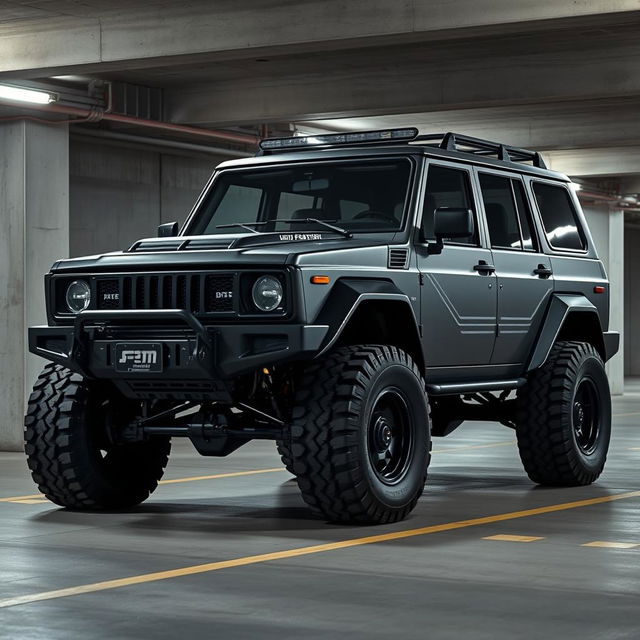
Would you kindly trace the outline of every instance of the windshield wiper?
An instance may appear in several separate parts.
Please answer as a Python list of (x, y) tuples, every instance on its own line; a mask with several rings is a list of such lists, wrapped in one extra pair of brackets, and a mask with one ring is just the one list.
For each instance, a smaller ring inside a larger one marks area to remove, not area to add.
[(353, 237), (352, 232), (344, 229), (340, 227), (333, 225), (326, 221), (313, 218), (303, 218), (299, 219), (294, 219), (288, 220), (284, 219), (280, 220), (275, 220), (272, 222), (290, 223), (316, 223), (326, 228), (336, 232), (340, 234), (349, 239)]
[(253, 233), (260, 233), (257, 230), (252, 228), (254, 226), (261, 226), (267, 224), (267, 222), (240, 222), (236, 223), (231, 223), (216, 225), (215, 229), (240, 227), (245, 229)]

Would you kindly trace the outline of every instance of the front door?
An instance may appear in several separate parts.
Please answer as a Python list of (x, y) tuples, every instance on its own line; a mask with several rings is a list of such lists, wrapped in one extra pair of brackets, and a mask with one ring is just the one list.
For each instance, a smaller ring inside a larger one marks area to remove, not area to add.
[[(460, 377), (470, 365), (489, 365), (494, 345), (496, 328), (497, 282), (490, 249), (483, 247), (483, 230), (479, 227), (477, 211), (473, 195), (470, 169), (451, 163), (429, 164), (422, 216), (422, 235), (425, 242), (417, 246), (418, 267), (422, 275), (421, 306), (422, 339), (428, 369), (449, 369), (452, 379)], [(445, 241), (441, 254), (428, 254), (428, 242), (434, 242), (433, 227), (434, 210), (439, 207), (459, 207), (471, 209), (475, 214), (475, 234), (466, 240)], [(438, 375), (448, 377), (445, 370)]]
[(523, 182), (516, 174), (477, 171), (498, 284), (498, 330), (491, 362), (495, 365), (507, 364), (520, 365), (526, 362), (529, 356), (547, 308), (554, 284), (550, 258), (541, 252)]

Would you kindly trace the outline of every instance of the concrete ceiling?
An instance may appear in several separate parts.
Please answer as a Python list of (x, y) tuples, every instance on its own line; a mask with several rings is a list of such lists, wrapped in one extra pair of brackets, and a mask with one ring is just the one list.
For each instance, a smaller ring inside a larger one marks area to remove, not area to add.
[(183, 1), (16, 0), (0, 3), (0, 80), (42, 79), (71, 74), (163, 88), (166, 120), (210, 128), (251, 127), (264, 123), (294, 123), (297, 127), (335, 130), (416, 125), (423, 131), (458, 131), (552, 152), (551, 162), (563, 170), (577, 162), (586, 175), (607, 175), (602, 163), (615, 160), (615, 148), (627, 148), (612, 165), (621, 174), (636, 173), (635, 149), (640, 146), (640, 2), (636, 0), (582, 0), (575, 2), (552, 0), (378, 0), (251, 0)]
[(55, 18), (74, 18), (81, 17), (100, 18), (108, 16), (117, 16), (125, 11), (138, 10), (151, 10), (160, 11), (176, 4), (170, 0), (137, 0), (133, 2), (124, 0), (65, 0), (6, 0), (0, 4), (0, 25), (13, 21), (48, 20)]

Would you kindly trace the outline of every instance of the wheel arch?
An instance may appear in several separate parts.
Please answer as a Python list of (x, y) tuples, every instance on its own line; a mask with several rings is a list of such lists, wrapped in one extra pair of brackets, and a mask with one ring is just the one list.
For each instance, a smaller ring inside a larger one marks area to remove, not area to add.
[(582, 294), (553, 294), (551, 301), (536, 343), (525, 371), (529, 372), (542, 366), (547, 360), (554, 344), (559, 340), (567, 340), (585, 342), (589, 343), (597, 350), (604, 362), (608, 359), (600, 318), (596, 307)]
[(366, 343), (373, 344), (387, 344), (395, 346), (407, 352), (416, 363), (420, 370), (424, 375), (425, 365), (418, 322), (409, 297), (401, 292), (391, 281), (377, 280), (362, 281), (345, 279), (337, 283), (333, 294), (325, 304), (318, 317), (317, 322), (329, 325), (329, 330), (318, 355), (323, 355), (332, 347)]

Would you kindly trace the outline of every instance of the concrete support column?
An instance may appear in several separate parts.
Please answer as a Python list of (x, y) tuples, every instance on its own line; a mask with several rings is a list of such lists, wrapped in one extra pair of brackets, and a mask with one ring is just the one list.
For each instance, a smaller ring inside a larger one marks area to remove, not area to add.
[(69, 255), (69, 186), (68, 125), (48, 125), (24, 121), (0, 124), (0, 450), (19, 450), (22, 446), (22, 426), (25, 402), (37, 375), (44, 365), (44, 361), (28, 354), (26, 326), (46, 323), (43, 278), (55, 260)]
[(624, 212), (621, 208), (609, 208), (608, 257), (607, 271), (611, 283), (610, 292), (610, 329), (619, 331), (621, 335), (620, 350), (607, 364), (612, 393), (617, 395), (624, 393), (624, 344), (625, 338), (624, 329)]
[(610, 319), (609, 326), (610, 330), (621, 332), (621, 343), (619, 352), (607, 364), (607, 371), (612, 394), (619, 395), (624, 391), (624, 240), (624, 214), (622, 210), (604, 203), (584, 205), (584, 209), (599, 255), (605, 266), (610, 282)]

